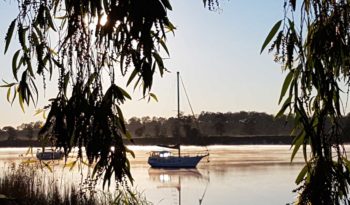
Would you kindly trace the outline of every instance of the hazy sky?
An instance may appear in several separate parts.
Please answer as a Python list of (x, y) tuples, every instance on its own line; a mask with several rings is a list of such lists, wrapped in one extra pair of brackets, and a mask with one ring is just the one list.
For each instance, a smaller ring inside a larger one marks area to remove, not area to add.
[[(177, 28), (175, 36), (169, 35), (168, 42), (168, 47), (170, 51), (170, 59), (165, 60), (166, 67), (171, 71), (162, 78), (156, 77), (154, 84), (153, 91), (158, 96), (159, 102), (140, 100), (142, 92), (129, 90), (133, 97), (132, 101), (127, 102), (122, 106), (126, 118), (148, 116), (161, 116), (166, 117), (175, 116), (177, 107), (176, 100), (176, 71), (180, 72), (188, 93), (195, 113), (199, 115), (200, 111), (222, 112), (256, 111), (274, 114), (279, 110), (277, 103), (284, 74), (283, 74), (279, 65), (273, 62), (273, 56), (266, 53), (260, 54), (261, 45), (274, 23), (283, 17), (283, 1), (273, 0), (238, 0), (224, 1), (221, 6), (222, 12), (211, 12), (203, 8), (202, 0), (172, 0), (173, 11), (169, 13), (170, 19)], [(52, 82), (48, 87), (44, 96), (41, 92), (40, 102), (37, 108), (32, 107), (26, 108), (26, 113), (22, 112), (17, 102), (11, 106), (6, 100), (6, 89), (0, 89), (0, 127), (7, 125), (12, 125), (16, 126), (22, 123), (37, 120), (42, 120), (42, 117), (34, 117), (35, 110), (47, 104), (47, 100), (55, 95), (56, 82)], [(10, 23), (15, 17), (17, 10), (15, 1), (0, 1), (0, 79), (12, 81), (11, 63), (13, 54), (16, 49), (14, 43), (10, 48), (7, 55), (3, 55), (6, 30)], [(190, 114), (190, 110), (184, 95), (181, 95), (181, 110), (186, 114)]]

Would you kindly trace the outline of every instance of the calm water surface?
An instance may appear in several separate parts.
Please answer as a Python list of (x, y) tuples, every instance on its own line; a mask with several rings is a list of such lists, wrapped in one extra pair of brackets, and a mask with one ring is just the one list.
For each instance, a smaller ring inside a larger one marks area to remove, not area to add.
[[(146, 198), (156, 205), (174, 205), (178, 204), (187, 205), (194, 205), (198, 204), (205, 205), (253, 205), (257, 204), (262, 205), (279, 205), (293, 202), (295, 199), (295, 195), (292, 191), (296, 186), (294, 182), (296, 176), (302, 168), (300, 156), (297, 156), (295, 164), (290, 164), (290, 157), (291, 153), (290, 146), (262, 146), (211, 146), (207, 147), (210, 153), (210, 157), (202, 160), (196, 169), (183, 169), (177, 170), (151, 169), (147, 163), (148, 151), (160, 149), (152, 146), (132, 146), (129, 148), (135, 151), (136, 158), (131, 160), (132, 168), (132, 173), (135, 180), (135, 187), (146, 195)], [(80, 172), (76, 169), (70, 172), (67, 168), (62, 170), (62, 163), (53, 167), (54, 173), (46, 173), (47, 178), (54, 175), (61, 180), (61, 185), (68, 182), (79, 183), (82, 179)], [(20, 163), (23, 159), (19, 159), (19, 155), (26, 152), (27, 148), (0, 148), (0, 163), (3, 169), (12, 162)], [(182, 147), (184, 152), (192, 154), (205, 151), (205, 148), (192, 146)]]

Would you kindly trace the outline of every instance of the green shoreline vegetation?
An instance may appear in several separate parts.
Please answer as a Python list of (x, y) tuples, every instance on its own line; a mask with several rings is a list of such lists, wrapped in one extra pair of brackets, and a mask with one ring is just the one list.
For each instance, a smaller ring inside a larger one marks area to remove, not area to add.
[(40, 167), (40, 163), (28, 164), (22, 163), (18, 165), (11, 163), (4, 171), (0, 179), (0, 204), (5, 205), (48, 205), (46, 204), (55, 205), (105, 205), (109, 204), (124, 205), (149, 205), (153, 203), (148, 202), (142, 193), (137, 191), (133, 191), (127, 186), (120, 187), (114, 191), (97, 191), (95, 186), (90, 186), (94, 182), (88, 183), (85, 178), (85, 182), (78, 185), (73, 184), (59, 183), (60, 180), (53, 177), (48, 181), (43, 176), (44, 168)]
[[(233, 113), (231, 112), (224, 113), (216, 112), (203, 112), (195, 117), (191, 116), (183, 116), (179, 119), (172, 117), (168, 118), (147, 116), (139, 118), (135, 117), (130, 118), (126, 124), (126, 128), (131, 135), (133, 140), (124, 139), (124, 144), (131, 145), (146, 145), (169, 144), (177, 144), (180, 140), (183, 145), (237, 145), (252, 144), (291, 144), (292, 140), (291, 132), (294, 126), (294, 120), (293, 116), (276, 118), (272, 115), (260, 112), (251, 112), (241, 111)], [(27, 147), (29, 146), (38, 147), (42, 146), (37, 137), (43, 122), (32, 122), (30, 123), (24, 123), (17, 127), (7, 126), (0, 129), (0, 147)], [(342, 129), (342, 140), (346, 143), (350, 143), (350, 115), (348, 114), (341, 119)]]

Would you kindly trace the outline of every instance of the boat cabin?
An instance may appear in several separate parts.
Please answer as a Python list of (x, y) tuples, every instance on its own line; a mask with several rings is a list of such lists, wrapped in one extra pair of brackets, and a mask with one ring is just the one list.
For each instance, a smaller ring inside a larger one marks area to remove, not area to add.
[(153, 151), (150, 153), (150, 157), (159, 157), (164, 158), (172, 156), (171, 152), (169, 151)]
[(39, 149), (38, 148), (36, 155), (36, 157), (40, 160), (59, 160), (63, 158), (64, 157), (64, 153), (62, 151), (58, 150), (49, 149), (45, 149), (45, 151), (43, 151)]

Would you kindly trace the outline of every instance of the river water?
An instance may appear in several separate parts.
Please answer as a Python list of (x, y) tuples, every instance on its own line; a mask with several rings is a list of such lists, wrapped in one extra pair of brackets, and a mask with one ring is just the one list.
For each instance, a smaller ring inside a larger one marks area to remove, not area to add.
[[(135, 159), (131, 159), (132, 173), (135, 180), (134, 185), (138, 191), (143, 192), (148, 200), (152, 202), (156, 205), (174, 205), (178, 204), (187, 205), (253, 205), (257, 204), (262, 205), (281, 205), (294, 202), (297, 195), (291, 191), (297, 187), (294, 182), (297, 175), (302, 167), (302, 160), (300, 156), (297, 156), (293, 164), (290, 163), (290, 157), (291, 153), (290, 146), (270, 145), (255, 145), (253, 146), (208, 146), (210, 157), (202, 160), (196, 169), (182, 169), (178, 170), (156, 169), (151, 169), (147, 163), (148, 153), (152, 150), (159, 150), (159, 148), (152, 146), (130, 146), (129, 148), (135, 152)], [(25, 159), (18, 156), (26, 152), (27, 148), (0, 148), (0, 162), (2, 169), (14, 162), (19, 163)], [(64, 181), (71, 181), (75, 183), (79, 183), (81, 179), (79, 170), (62, 169), (62, 163), (53, 167), (53, 173), (47, 173), (47, 176), (54, 175)], [(206, 151), (204, 147), (186, 146), (181, 149), (188, 153), (196, 153)]]

